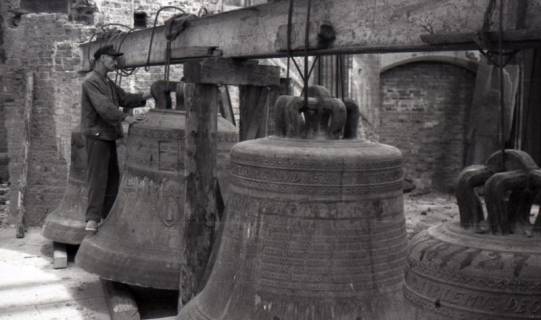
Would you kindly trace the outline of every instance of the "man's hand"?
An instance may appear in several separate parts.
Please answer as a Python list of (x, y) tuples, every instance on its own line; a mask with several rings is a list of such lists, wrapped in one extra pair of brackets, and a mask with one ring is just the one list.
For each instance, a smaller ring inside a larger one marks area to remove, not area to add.
[(128, 115), (124, 120), (127, 124), (131, 126), (133, 123), (137, 122), (136, 118), (134, 116)]
[(123, 121), (121, 126), (122, 126), (123, 135), (126, 136), (128, 135), (129, 129), (131, 126), (133, 124), (144, 119), (144, 115), (140, 114), (139, 115), (131, 116), (133, 115), (128, 115)]
[(123, 120), (130, 125), (139, 121), (145, 120), (144, 119), (144, 115), (140, 114), (138, 114), (138, 115), (131, 116), (133, 115), (129, 115)]

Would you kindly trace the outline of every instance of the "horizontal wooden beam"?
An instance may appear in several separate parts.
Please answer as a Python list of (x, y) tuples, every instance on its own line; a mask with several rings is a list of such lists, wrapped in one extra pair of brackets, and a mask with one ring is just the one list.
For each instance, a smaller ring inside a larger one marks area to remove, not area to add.
[[(482, 30), (485, 12), (490, 0), (388, 0), (384, 1), (362, 0), (312, 0), (310, 48), (312, 54), (327, 54), (340, 52), (359, 53), (449, 50), (449, 45), (428, 44), (422, 41), (420, 34), (475, 33)], [(204, 17), (189, 21), (188, 26), (171, 44), (172, 52), (183, 52), (183, 57), (172, 56), (172, 63), (179, 63), (188, 58), (182, 48), (199, 47), (215, 47), (223, 57), (246, 58), (262, 58), (281, 57), (286, 56), (287, 42), (284, 49), (284, 26), (288, 25), (288, 0), (276, 0), (266, 4)], [(146, 65), (149, 45), (152, 29), (145, 29), (126, 34), (111, 41), (125, 53), (126, 65), (132, 67)], [(292, 40), (291, 47), (296, 55), (302, 54), (304, 45), (304, 28), (307, 10), (307, 0), (295, 0), (292, 17)], [(526, 30), (541, 30), (541, 0), (520, 0), (528, 6), (520, 27)], [(166, 47), (165, 28), (161, 26), (156, 28), (149, 62), (150, 66), (164, 64)], [(514, 30), (517, 26), (516, 21), (511, 21), (516, 15), (515, 1), (507, 1), (504, 14), (506, 18), (505, 31)], [(335, 40), (323, 45), (315, 34), (321, 32), (322, 26), (331, 26), (335, 34)], [(83, 68), (87, 70), (89, 58), (95, 50), (105, 42), (96, 41), (82, 45), (85, 58)], [(464, 50), (477, 48), (474, 42), (468, 42), (456, 47)]]
[(259, 86), (279, 86), (280, 82), (280, 68), (276, 66), (263, 65), (259, 65), (257, 61), (240, 61), (231, 59), (215, 58), (213, 59), (207, 59), (200, 61), (193, 61), (184, 63), (184, 81), (193, 83), (208, 84), (248, 85)]

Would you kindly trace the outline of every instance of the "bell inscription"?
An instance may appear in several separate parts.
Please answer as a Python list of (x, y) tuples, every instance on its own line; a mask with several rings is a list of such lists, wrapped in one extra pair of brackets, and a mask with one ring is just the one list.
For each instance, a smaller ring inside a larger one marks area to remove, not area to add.
[[(505, 150), (503, 156), (501, 151), (492, 155), (485, 164), (465, 168), (459, 176), (456, 193), (460, 212), (460, 222), (445, 223), (418, 234), (411, 242), (404, 291), (405, 297), (416, 310), (417, 319), (423, 320), (464, 319), (495, 320), (518, 319), (541, 319), (541, 235), (529, 219), (532, 195), (538, 187), (535, 175), (537, 166), (526, 152), (515, 150)], [(477, 187), (484, 185), (485, 209)]]

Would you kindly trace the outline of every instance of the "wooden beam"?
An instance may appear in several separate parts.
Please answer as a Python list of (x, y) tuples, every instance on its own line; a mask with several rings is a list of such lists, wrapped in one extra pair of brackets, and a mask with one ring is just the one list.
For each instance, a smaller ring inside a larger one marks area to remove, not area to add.
[(188, 82), (204, 84), (218, 84), (239, 85), (268, 86), (279, 85), (280, 81), (280, 68), (275, 66), (263, 65), (258, 65), (256, 61), (242, 61), (230, 59), (217, 58), (215, 59), (207, 59), (200, 61), (192, 61), (184, 64), (184, 81)]
[[(489, 0), (388, 0), (384, 1), (362, 0), (312, 0), (311, 21), (316, 29), (325, 24), (330, 24), (336, 33), (336, 38), (328, 48), (318, 48), (317, 37), (313, 37), (310, 46), (314, 53), (361, 53), (442, 50), (449, 49), (444, 46), (426, 44), (420, 38), (420, 34), (465, 33), (476, 33), (482, 29), (485, 13)], [(279, 37), (279, 31), (288, 21), (288, 1), (281, 0), (261, 5), (204, 17), (189, 21), (189, 26), (170, 44), (173, 51), (191, 47), (217, 47), (224, 57), (247, 58), (259, 58), (282, 57), (287, 54), (283, 50), (283, 36)], [(129, 33), (112, 41), (118, 46), (121, 42), (127, 65), (132, 67), (146, 65), (151, 29), (145, 29)], [(164, 64), (166, 47), (165, 26), (156, 27), (150, 61), (151, 65)], [(520, 0), (528, 3), (528, 9), (523, 26), (526, 30), (541, 30), (541, 0)], [(307, 0), (295, 0), (292, 18), (294, 34), (301, 34), (306, 18)], [(83, 69), (88, 69), (88, 58), (104, 42), (94, 42), (82, 45), (84, 54)], [(292, 48), (299, 49), (304, 47), (304, 36), (294, 36)], [(507, 6), (503, 16), (509, 17), (515, 16), (516, 7)], [(471, 42), (461, 47), (461, 49), (476, 49), (475, 43)], [(516, 23), (506, 23), (506, 32), (515, 28)], [(183, 61), (173, 59), (173, 63), (178, 63)], [(297, 50), (295, 54), (302, 54), (302, 50)]]
[(171, 59), (176, 60), (180, 59), (195, 58), (203, 58), (215, 56), (221, 56), (221, 51), (214, 47), (179, 47), (171, 50)]
[(236, 126), (236, 122), (234, 112), (231, 103), (231, 99), (229, 91), (229, 87), (226, 85), (222, 85), (224, 86), (219, 86), (219, 93), (218, 98), (220, 113), (225, 119), (229, 121), (234, 125)]

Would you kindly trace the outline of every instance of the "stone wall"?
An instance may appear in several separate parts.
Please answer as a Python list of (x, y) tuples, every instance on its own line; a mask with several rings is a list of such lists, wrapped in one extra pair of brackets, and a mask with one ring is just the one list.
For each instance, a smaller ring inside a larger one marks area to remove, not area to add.
[(384, 72), (381, 77), (381, 94), (382, 106), (380, 111), (379, 136), (381, 142), (396, 146), (403, 152), (405, 163), (405, 176), (413, 179), (418, 188), (422, 190), (433, 189), (441, 191), (449, 191), (454, 187), (454, 182), (464, 163), (465, 133), (465, 125), (472, 98), (475, 76), (472, 71), (452, 64), (433, 62), (415, 62), (392, 68)]

